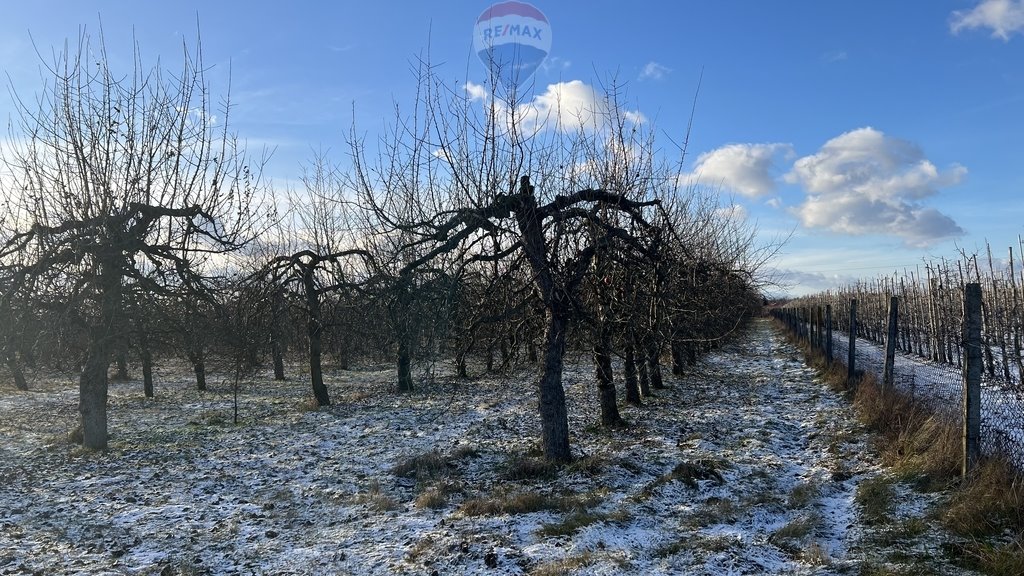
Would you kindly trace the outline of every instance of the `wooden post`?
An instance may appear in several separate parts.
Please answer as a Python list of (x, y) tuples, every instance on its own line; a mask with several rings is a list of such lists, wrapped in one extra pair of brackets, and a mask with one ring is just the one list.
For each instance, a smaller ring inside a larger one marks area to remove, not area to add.
[(832, 305), (828, 304), (825, 308), (825, 347), (826, 361), (828, 365), (831, 365), (833, 361), (833, 345), (832, 322)]
[(980, 387), (983, 368), (983, 360), (981, 334), (982, 320), (982, 299), (981, 284), (971, 283), (965, 286), (964, 311), (964, 339), (965, 359), (963, 371), (964, 386), (963, 401), (963, 451), (962, 474), (966, 477), (976, 463), (980, 454)]
[(857, 299), (853, 298), (850, 302), (849, 336), (848, 349), (848, 382), (852, 383), (855, 376), (855, 357), (857, 326)]
[(888, 312), (888, 321), (885, 351), (885, 359), (883, 375), (883, 389), (891, 389), (894, 384), (894, 365), (896, 346), (896, 342), (898, 335), (897, 325), (898, 319), (898, 297), (892, 296), (890, 300)]
[(825, 330), (824, 309), (821, 305), (816, 308), (816, 317), (818, 325), (818, 348), (824, 352), (825, 347)]
[(811, 310), (811, 314), (814, 318), (814, 347), (821, 350), (821, 306), (814, 306)]

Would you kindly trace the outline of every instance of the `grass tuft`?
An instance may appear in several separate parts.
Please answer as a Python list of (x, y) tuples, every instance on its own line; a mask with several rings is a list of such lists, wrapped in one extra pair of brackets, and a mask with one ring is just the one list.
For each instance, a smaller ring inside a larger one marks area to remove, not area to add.
[(542, 457), (537, 457), (519, 454), (514, 454), (507, 459), (503, 466), (503, 475), (506, 479), (514, 481), (548, 480), (554, 478), (558, 472), (558, 465)]
[(559, 522), (542, 525), (536, 532), (540, 537), (553, 537), (570, 536), (582, 529), (595, 524), (602, 523), (625, 524), (633, 518), (626, 510), (618, 510), (610, 513), (601, 513), (584, 511), (571, 513)]
[(875, 525), (889, 523), (890, 515), (894, 507), (895, 492), (893, 488), (893, 480), (884, 476), (876, 476), (859, 483), (856, 490), (855, 501), (861, 508), (863, 517), (868, 524)]
[(1014, 473), (1012, 466), (1003, 459), (990, 459), (982, 463), (970, 477), (970, 481), (954, 493), (942, 518), (945, 525), (960, 535), (974, 537), (998, 535), (1007, 530), (1021, 532), (1024, 528), (1024, 480)]
[(525, 514), (542, 511), (573, 512), (582, 512), (599, 504), (601, 500), (600, 496), (593, 494), (550, 495), (533, 492), (502, 494), (488, 498), (476, 498), (465, 501), (458, 511), (466, 516), (488, 516)]
[(396, 464), (390, 471), (396, 476), (415, 478), (420, 481), (444, 477), (450, 473), (449, 461), (441, 453), (434, 450), (411, 457)]

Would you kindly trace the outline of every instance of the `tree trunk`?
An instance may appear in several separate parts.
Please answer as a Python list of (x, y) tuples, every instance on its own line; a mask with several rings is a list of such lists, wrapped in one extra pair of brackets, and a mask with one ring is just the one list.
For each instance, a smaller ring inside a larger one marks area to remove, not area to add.
[(107, 416), (108, 374), (116, 331), (114, 327), (119, 325), (118, 317), (122, 308), (121, 295), (121, 279), (120, 269), (117, 264), (102, 264), (99, 273), (100, 303), (100, 318), (90, 331), (90, 340), (84, 365), (80, 376), (79, 389), (80, 394), (79, 407), (83, 446), (89, 449), (98, 450), (106, 449), (109, 441)]
[(562, 383), (562, 373), (566, 338), (569, 325), (568, 315), (555, 309), (547, 312), (544, 341), (542, 370), (539, 385), (539, 408), (542, 426), (542, 446), (545, 457), (549, 460), (557, 462), (567, 462), (571, 460), (567, 412), (564, 389)]
[(108, 372), (110, 361), (110, 347), (107, 336), (94, 336), (93, 342), (90, 343), (88, 355), (80, 377), (80, 404), (79, 408), (81, 417), (82, 443), (87, 448), (97, 450), (107, 449), (108, 443), (107, 416)]
[(27, 381), (20, 361), (16, 354), (12, 351), (7, 354), (7, 365), (14, 380), (15, 386), (19, 391), (28, 391), (28, 386)]
[(327, 406), (331, 404), (328, 391), (323, 381), (322, 368), (322, 324), (320, 303), (312, 268), (303, 270), (303, 279), (307, 308), (307, 331), (309, 350), (309, 361), (312, 390), (318, 406)]
[(639, 405), (641, 401), (637, 367), (636, 363), (634, 346), (630, 344), (626, 346), (624, 362), (624, 375), (626, 391), (626, 401), (631, 404)]
[(684, 347), (685, 352), (686, 362), (690, 365), (695, 365), (697, 361), (697, 345), (692, 343)]
[(205, 355), (201, 345), (194, 345), (188, 353), (188, 358), (192, 364), (195, 376), (197, 388), (200, 392), (207, 390), (205, 363)]
[(411, 346), (409, 345), (408, 338), (404, 333), (399, 337), (397, 361), (398, 385), (399, 392), (410, 392), (414, 391), (414, 385), (411, 370)]
[(636, 359), (636, 365), (638, 374), (640, 393), (642, 397), (649, 397), (652, 395), (647, 365), (642, 346), (638, 351), (639, 353)]
[(594, 347), (595, 372), (598, 385), (599, 401), (601, 412), (601, 425), (606, 426), (616, 426), (622, 424), (622, 420), (617, 408), (617, 399), (611, 362), (610, 349), (610, 334), (606, 323), (602, 321)]
[(672, 374), (676, 376), (680, 376), (684, 375), (686, 362), (685, 357), (686, 352), (682, 343), (673, 341), (671, 345), (672, 367)]
[(652, 340), (646, 347), (646, 360), (651, 386), (654, 389), (664, 389), (665, 387), (662, 376), (659, 358), (659, 352), (657, 344)]
[(148, 336), (146, 335), (145, 328), (140, 328), (139, 338), (140, 356), (142, 366), (144, 390), (144, 396), (148, 398), (154, 398), (153, 368), (153, 359), (149, 344)]
[(271, 338), (271, 349), (275, 380), (281, 381), (286, 380), (284, 366), (284, 331), (282, 325), (284, 321), (285, 313), (285, 309), (284, 294), (282, 289), (278, 288), (274, 292), (271, 303), (272, 309)]
[(461, 351), (456, 354), (455, 362), (457, 371), (457, 378), (468, 378), (467, 366), (466, 357), (466, 352)]
[(553, 277), (551, 264), (548, 259), (542, 219), (538, 211), (537, 201), (528, 176), (521, 176), (519, 202), (515, 209), (515, 216), (520, 233), (523, 250), (534, 274), (534, 280), (543, 298), (545, 309), (545, 326), (542, 368), (539, 384), (539, 409), (542, 427), (542, 446), (546, 460), (557, 462), (567, 462), (571, 460), (565, 392), (562, 383), (562, 373), (569, 318), (570, 295), (557, 285)]
[(130, 378), (128, 371), (127, 357), (127, 353), (124, 346), (120, 346), (116, 355), (116, 363), (117, 371), (115, 377), (115, 381), (124, 382), (129, 380)]

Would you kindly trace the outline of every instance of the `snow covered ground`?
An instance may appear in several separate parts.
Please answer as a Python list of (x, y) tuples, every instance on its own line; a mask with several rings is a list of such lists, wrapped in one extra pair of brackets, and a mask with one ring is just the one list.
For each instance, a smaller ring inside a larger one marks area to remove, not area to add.
[[(757, 322), (745, 338), (716, 352), (641, 406), (622, 408), (630, 427), (615, 431), (599, 427), (591, 365), (581, 355), (566, 376), (576, 463), (554, 471), (534, 457), (539, 422), (530, 374), (462, 381), (436, 379), (411, 396), (392, 393), (393, 370), (327, 373), (335, 406), (312, 411), (304, 379), (277, 384), (265, 376), (244, 384), (240, 396), (240, 424), (232, 424), (230, 384), (215, 382), (205, 394), (194, 390), (181, 368), (159, 375), (156, 399), (144, 399), (139, 381), (113, 385), (110, 395), (112, 442), (108, 453), (86, 453), (65, 441), (76, 420), (76, 393), (68, 380), (35, 381), (33, 392), (0, 391), (0, 574), (847, 574), (859, 574), (867, 564), (887, 561), (887, 547), (899, 546), (899, 559), (939, 556), (940, 535), (930, 528), (892, 543), (863, 521), (854, 500), (858, 483), (882, 474), (847, 403), (825, 388), (766, 320)], [(931, 498), (902, 491), (895, 520), (922, 518)], [(962, 574), (937, 560), (930, 573)]]

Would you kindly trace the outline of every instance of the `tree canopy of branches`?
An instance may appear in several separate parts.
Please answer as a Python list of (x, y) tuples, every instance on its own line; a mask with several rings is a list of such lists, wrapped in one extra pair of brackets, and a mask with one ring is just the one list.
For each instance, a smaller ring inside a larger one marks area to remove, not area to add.
[[(425, 65), (421, 72), (419, 97), (411, 113), (400, 117), (373, 160), (362, 140), (352, 137), (355, 178), (362, 205), (371, 212), (379, 234), (398, 242), (399, 277), (427, 270), (445, 270), (450, 277), (461, 278), (470, 270), (498, 261), (516, 263), (506, 269), (526, 268), (534, 297), (541, 305), (544, 321), (541, 367), (538, 388), (544, 454), (552, 460), (565, 461), (571, 457), (564, 391), (561, 378), (567, 337), (574, 323), (600, 321), (605, 312), (588, 308), (581, 294), (586, 279), (612, 277), (605, 270), (614, 252), (629, 254), (621, 260), (648, 260), (653, 267), (658, 257), (655, 222), (675, 224), (664, 215), (663, 199), (679, 194), (679, 170), (658, 160), (651, 131), (627, 111), (616, 88), (606, 92), (595, 109), (558, 109), (551, 118), (537, 118), (537, 109), (512, 101), (502, 101), (489, 97), (481, 100), (447, 92)], [(608, 358), (607, 334), (597, 344), (599, 389), (606, 403), (615, 404)], [(687, 245), (676, 242), (679, 259), (693, 261), (695, 257)], [(722, 262), (712, 267), (731, 275)], [(678, 230), (668, 236), (680, 238)]]
[(621, 357), (627, 402), (637, 404), (667, 385), (661, 366), (670, 351), (673, 373), (680, 373), (758, 310), (761, 302), (759, 270), (779, 245), (759, 246), (755, 229), (711, 190), (684, 185), (683, 154), (668, 159), (658, 147), (652, 122), (627, 109), (623, 89), (613, 84), (585, 104), (521, 102), (469, 86), (450, 91), (426, 63), (419, 70), (417, 95), (408, 109), (396, 105), (395, 120), (374, 147), (352, 127), (348, 140), (349, 168), (320, 151), (303, 175), (303, 190), (288, 190), (288, 212), (265, 219), (264, 157), (253, 162), (228, 128), (228, 99), (216, 111), (198, 47), (184, 46), (182, 69), (170, 76), (160, 66), (145, 68), (136, 48), (133, 72), (120, 77), (111, 69), (102, 44), (85, 37), (45, 66), (47, 85), (34, 99), (20, 99), (13, 147), (5, 148), (0, 166), (0, 352), (17, 388), (25, 388), (35, 345), (63, 351), (53, 362), (77, 368), (82, 442), (89, 448), (107, 447), (107, 377), (113, 358), (126, 374), (129, 351), (139, 353), (146, 396), (154, 395), (153, 366), (159, 356), (187, 357), (202, 392), (208, 373), (233, 372), (236, 392), (243, 371), (257, 370), (269, 351), (275, 378), (284, 380), (289, 342), (304, 342), (313, 396), (320, 407), (332, 403), (322, 365), (333, 360), (345, 370), (351, 358), (394, 361), (397, 392), (410, 392), (420, 385), (412, 368), (420, 361), (430, 374), (438, 358), (449, 354), (456, 378), (467, 378), (481, 355), (487, 372), (509, 369), (524, 357), (534, 365), (542, 451), (551, 461), (570, 461), (572, 452), (563, 370), (568, 350), (588, 350), (594, 365), (594, 396), (603, 426), (623, 426), (613, 369)]
[(142, 291), (161, 293), (184, 291), (200, 298), (205, 286), (204, 268), (215, 255), (240, 249), (250, 240), (259, 224), (262, 159), (253, 163), (228, 129), (228, 101), (219, 110), (214, 107), (200, 50), (184, 44), (181, 70), (169, 75), (158, 65), (147, 69), (136, 46), (133, 70), (125, 75), (113, 70), (102, 40), (83, 34), (76, 45), (68, 46), (43, 66), (49, 83), (32, 99), (19, 98), (13, 148), (4, 153), (3, 162), (12, 179), (4, 182), (3, 199), (11, 209), (11, 232), (0, 249), (1, 264), (41, 283), (62, 286), (66, 294), (65, 306), (74, 307), (89, 336), (79, 383), (82, 440), (86, 447), (99, 449), (107, 447), (107, 373), (119, 331), (123, 328), (129, 284)]

